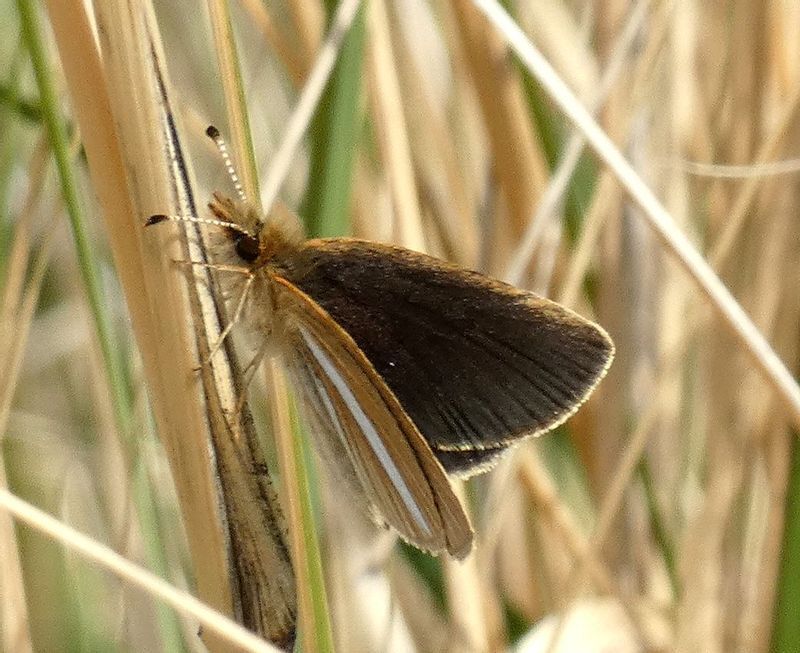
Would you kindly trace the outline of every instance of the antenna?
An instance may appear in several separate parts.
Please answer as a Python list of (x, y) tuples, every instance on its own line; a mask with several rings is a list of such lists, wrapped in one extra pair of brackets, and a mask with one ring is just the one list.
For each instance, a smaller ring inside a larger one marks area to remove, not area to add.
[(232, 182), (235, 190), (239, 198), (242, 202), (248, 202), (247, 198), (229, 152), (227, 145), (224, 139), (217, 128), (211, 125), (206, 128), (206, 134), (215, 144), (222, 158), (227, 171)]
[(161, 214), (151, 215), (145, 224), (146, 227), (154, 225), (166, 221), (170, 221), (185, 222), (223, 227), (252, 238), (252, 234), (239, 225), (233, 222), (211, 219), (201, 218), (193, 216), (177, 216)]

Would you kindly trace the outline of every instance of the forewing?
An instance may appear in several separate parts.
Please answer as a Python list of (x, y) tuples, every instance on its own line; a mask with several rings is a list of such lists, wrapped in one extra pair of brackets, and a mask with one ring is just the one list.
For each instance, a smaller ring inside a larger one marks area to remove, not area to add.
[(320, 442), (321, 452), (335, 468), (340, 467), (344, 479), (360, 488), (378, 517), (396, 529), (404, 539), (430, 552), (447, 551), (458, 558), (466, 555), (471, 548), (472, 531), (467, 518), (440, 463), (392, 394), (350, 337), (311, 298), (284, 279), (276, 277), (274, 281), (276, 305), (281, 315), (289, 366), (307, 402), (315, 436), (327, 440)]
[(580, 406), (606, 371), (613, 356), (613, 344), (603, 329), (552, 301), (408, 250), (350, 239), (307, 240), (295, 257), (285, 276), (324, 309), (355, 341), (449, 472), (468, 474), (488, 466), (503, 449), (521, 438), (551, 429), (566, 419)]

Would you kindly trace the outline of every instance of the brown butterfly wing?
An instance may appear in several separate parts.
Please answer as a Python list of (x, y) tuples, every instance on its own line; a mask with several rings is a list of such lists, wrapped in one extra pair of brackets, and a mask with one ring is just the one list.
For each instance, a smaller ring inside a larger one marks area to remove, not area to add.
[(275, 276), (273, 290), (288, 353), (288, 364), (304, 395), (322, 452), (334, 456), (327, 461), (344, 472), (340, 475), (351, 484), (358, 484), (374, 509), (375, 516), (393, 526), (404, 538), (420, 548), (433, 552), (447, 551), (457, 557), (463, 557), (471, 549), (472, 529), (442, 467), (426, 442), (354, 341), (317, 303), (287, 280)]
[(610, 365), (614, 349), (609, 336), (599, 327), (554, 302), (420, 254), (389, 246), (349, 239), (308, 240), (293, 256), (285, 276), (319, 305), (349, 334), (393, 393), (448, 471), (467, 474), (482, 469), (518, 438), (543, 432), (561, 423), (581, 405)]

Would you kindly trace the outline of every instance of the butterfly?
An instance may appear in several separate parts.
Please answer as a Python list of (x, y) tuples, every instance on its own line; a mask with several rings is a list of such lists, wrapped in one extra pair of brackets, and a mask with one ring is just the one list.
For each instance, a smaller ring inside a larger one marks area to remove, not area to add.
[[(489, 469), (501, 455), (524, 439), (554, 429), (578, 409), (608, 370), (614, 355), (613, 341), (601, 327), (548, 299), (426, 255), (390, 245), (349, 238), (305, 239), (279, 211), (264, 219), (250, 203), (215, 192), (209, 205), (214, 220), (194, 220), (220, 226), (231, 247), (231, 255), (245, 278), (240, 301), (251, 331), (280, 355), (302, 400), (303, 412), (320, 453), (354, 496), (361, 497), (374, 520), (391, 527), (405, 540), (426, 551), (464, 558), (471, 550), (474, 530), (447, 476), (467, 477)], [(209, 135), (220, 144), (219, 132), (209, 127)], [(161, 215), (150, 218), (149, 225), (168, 218)]]

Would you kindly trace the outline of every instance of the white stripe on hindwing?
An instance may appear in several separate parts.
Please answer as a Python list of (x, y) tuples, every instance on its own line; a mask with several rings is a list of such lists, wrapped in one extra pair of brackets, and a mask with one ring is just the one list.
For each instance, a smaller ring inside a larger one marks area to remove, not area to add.
[[(361, 406), (347, 383), (323, 348), (319, 346), (307, 329), (301, 326), (299, 330), (310, 352), (330, 381), (339, 393), (344, 404), (349, 410), (387, 474), (410, 514), (426, 535), (430, 536), (432, 532), (429, 524), (413, 497), (409, 488), (372, 422)], [(327, 393), (322, 388), (321, 393), (323, 403), (340, 435), (342, 430), (338, 417)]]

